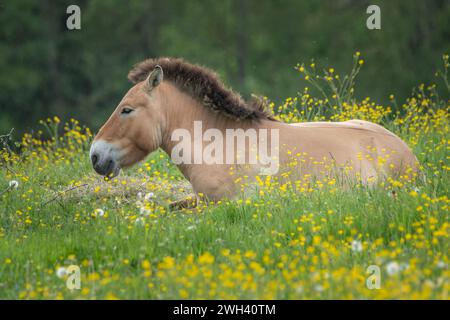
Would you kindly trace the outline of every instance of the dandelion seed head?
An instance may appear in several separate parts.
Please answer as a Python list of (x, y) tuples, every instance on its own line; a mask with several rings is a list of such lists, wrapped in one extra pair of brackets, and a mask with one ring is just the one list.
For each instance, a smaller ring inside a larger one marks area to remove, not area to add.
[(56, 271), (56, 276), (59, 278), (63, 278), (67, 275), (67, 271), (65, 267), (59, 267)]
[(398, 263), (394, 261), (390, 262), (386, 265), (386, 271), (388, 274), (389, 275), (393, 275), (397, 274), (400, 270), (400, 267)]
[(13, 180), (9, 181), (9, 186), (10, 188), (14, 188), (14, 189), (18, 188), (19, 184), (20, 183), (16, 180)]
[(361, 241), (355, 240), (353, 242), (352, 240), (351, 246), (351, 250), (355, 252), (360, 252), (364, 249), (363, 248)]
[(98, 216), (100, 217), (104, 216), (105, 213), (103, 209), (98, 208), (98, 210), (97, 208), (94, 212), (94, 216)]

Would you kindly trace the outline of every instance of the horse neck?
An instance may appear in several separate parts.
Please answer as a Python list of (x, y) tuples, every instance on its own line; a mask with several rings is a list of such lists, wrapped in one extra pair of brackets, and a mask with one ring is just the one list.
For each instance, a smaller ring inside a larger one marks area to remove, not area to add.
[(179, 129), (187, 129), (192, 135), (194, 131), (194, 122), (200, 121), (202, 125), (202, 131), (213, 128), (220, 130), (224, 135), (226, 129), (235, 129), (240, 128), (245, 129), (250, 128), (256, 128), (259, 124), (255, 122), (245, 121), (238, 121), (229, 118), (202, 105), (198, 100), (183, 92), (171, 83), (164, 83), (161, 88), (163, 96), (163, 104), (161, 108), (164, 110), (165, 125), (162, 135), (162, 143), (161, 147), (166, 153), (170, 155), (173, 148), (178, 142), (172, 141), (171, 136), (174, 130)]

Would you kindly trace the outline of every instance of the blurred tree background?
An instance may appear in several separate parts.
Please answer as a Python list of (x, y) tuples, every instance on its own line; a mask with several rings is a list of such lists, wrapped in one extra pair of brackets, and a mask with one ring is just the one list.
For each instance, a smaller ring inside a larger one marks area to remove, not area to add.
[[(357, 97), (363, 98), (369, 96), (380, 102), (387, 102), (390, 93), (401, 99), (409, 95), (412, 87), (420, 83), (435, 82), (434, 73), (441, 63), (441, 55), (450, 49), (450, 0), (375, 1), (353, 0), (304, 0), (263, 1), (253, 0), (128, 1), (110, 0), (82, 0), (54, 1), (16, 0), (0, 2), (0, 133), (6, 133), (12, 127), (21, 132), (37, 126), (37, 120), (57, 115), (64, 119), (74, 117), (96, 130), (106, 119), (131, 85), (125, 77), (132, 65), (148, 57), (175, 56), (210, 67), (219, 73), (226, 84), (246, 97), (253, 93), (265, 95), (276, 102), (301, 90), (306, 84), (294, 67), (299, 62), (309, 62), (313, 57), (317, 65), (325, 67), (332, 66), (340, 73), (350, 69), (354, 52), (359, 50), (366, 62), (357, 84)], [(366, 25), (366, 7), (375, 3), (381, 7), (381, 30), (367, 30)], [(66, 7), (76, 3), (81, 9), (81, 30), (68, 30), (66, 26)]]

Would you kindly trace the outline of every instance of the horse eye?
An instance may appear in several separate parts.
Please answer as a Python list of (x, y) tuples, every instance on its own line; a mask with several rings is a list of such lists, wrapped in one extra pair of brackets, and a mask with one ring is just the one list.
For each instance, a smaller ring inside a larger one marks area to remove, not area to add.
[(129, 108), (123, 108), (121, 112), (121, 114), (128, 114), (132, 112), (133, 111), (134, 111), (133, 109)]

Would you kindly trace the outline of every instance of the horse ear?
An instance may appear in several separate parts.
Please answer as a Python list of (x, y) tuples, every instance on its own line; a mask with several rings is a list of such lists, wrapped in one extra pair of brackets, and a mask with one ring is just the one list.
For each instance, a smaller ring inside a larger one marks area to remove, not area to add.
[(149, 92), (160, 84), (163, 80), (163, 71), (161, 67), (162, 66), (157, 65), (154, 69), (149, 75), (145, 81), (145, 88), (147, 92)]

